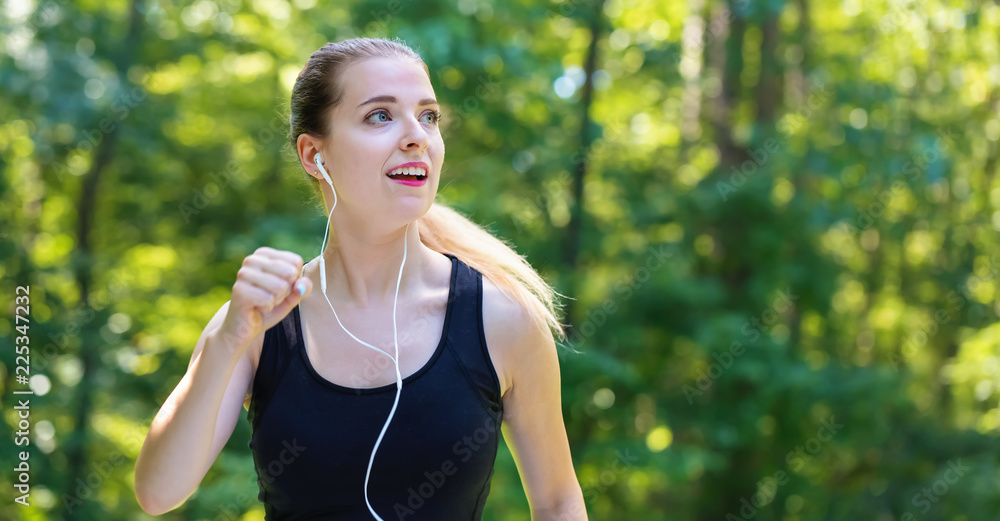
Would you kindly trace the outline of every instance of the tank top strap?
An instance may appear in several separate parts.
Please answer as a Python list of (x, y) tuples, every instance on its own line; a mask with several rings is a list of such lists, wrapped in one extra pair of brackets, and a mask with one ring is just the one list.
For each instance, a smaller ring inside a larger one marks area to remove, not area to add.
[(482, 302), (483, 296), (483, 284), (481, 272), (469, 266), (453, 255), (445, 253), (449, 257), (455, 259), (457, 263), (454, 302), (449, 301), (448, 305), (453, 307), (451, 319), (447, 333), (447, 347), (458, 361), (469, 382), (481, 399), (484, 405), (499, 425), (503, 410), (500, 383), (488, 351), (485, 339)]
[(252, 426), (256, 427), (256, 421), (264, 412), (272, 398), (295, 352), (295, 347), (297, 343), (297, 331), (295, 327), (294, 316), (297, 309), (293, 309), (278, 323), (265, 332), (257, 369), (254, 376), (252, 392), (252, 403), (248, 413), (248, 419)]

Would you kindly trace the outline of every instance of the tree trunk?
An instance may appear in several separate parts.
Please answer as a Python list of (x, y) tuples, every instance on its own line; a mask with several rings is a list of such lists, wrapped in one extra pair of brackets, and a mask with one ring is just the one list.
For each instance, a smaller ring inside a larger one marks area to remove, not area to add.
[[(740, 164), (746, 155), (746, 150), (734, 144), (731, 131), (731, 113), (738, 100), (740, 84), (740, 74), (743, 67), (742, 48), (746, 24), (744, 17), (736, 16), (728, 26), (728, 34), (723, 42), (718, 42), (709, 49), (711, 65), (721, 71), (722, 82), (721, 94), (713, 104), (713, 110), (709, 111), (715, 142), (720, 154), (720, 172), (728, 172), (728, 165)], [(712, 25), (725, 26), (724, 19), (717, 17)], [(730, 2), (727, 8), (733, 11), (734, 5)]]
[[(77, 260), (75, 272), (81, 303), (87, 305), (92, 278), (93, 255), (90, 244), (90, 237), (97, 201), (98, 190), (103, 172), (112, 161), (121, 125), (116, 125), (101, 143), (91, 167), (84, 177), (78, 204), (77, 247), (74, 256)], [(78, 480), (85, 482), (86, 448), (89, 419), (92, 411), (94, 374), (99, 362), (99, 347), (86, 331), (80, 331), (83, 338), (80, 355), (82, 364), (82, 375), (77, 393), (79, 400), (76, 409), (75, 428), (66, 447), (69, 473), (65, 493), (72, 495)], [(137, 0), (132, 0), (130, 6), (129, 31), (120, 53), (114, 61), (118, 75), (124, 80), (139, 43), (139, 37), (143, 27), (141, 15), (137, 8)]]
[(760, 48), (761, 71), (757, 87), (756, 98), (757, 109), (756, 116), (758, 132), (768, 135), (773, 127), (775, 114), (781, 95), (782, 86), (779, 59), (776, 55), (779, 37), (778, 14), (772, 12), (767, 14), (762, 26), (762, 40)]
[[(584, 210), (584, 196), (583, 192), (587, 163), (587, 159), (591, 144), (591, 138), (589, 130), (591, 123), (589, 112), (593, 94), (592, 77), (596, 67), (598, 43), (601, 31), (601, 15), (603, 2), (595, 2), (590, 15), (590, 25), (591, 39), (585, 64), (585, 79), (582, 88), (581, 105), (580, 150), (583, 151), (573, 173), (573, 206), (566, 233), (565, 262), (570, 282), (570, 295), (577, 294), (577, 274), (582, 238)], [(565, 304), (566, 323), (571, 325), (575, 306), (572, 299)]]
[(681, 164), (686, 163), (687, 152), (699, 137), (702, 91), (700, 86), (705, 54), (704, 50), (705, 30), (709, 25), (711, 20), (709, 12), (704, 12), (704, 0), (692, 0), (689, 4), (690, 14), (685, 21), (682, 31), (681, 43), (682, 49), (678, 65), (685, 80), (684, 84), (683, 101), (681, 108), (681, 133), (682, 137)]

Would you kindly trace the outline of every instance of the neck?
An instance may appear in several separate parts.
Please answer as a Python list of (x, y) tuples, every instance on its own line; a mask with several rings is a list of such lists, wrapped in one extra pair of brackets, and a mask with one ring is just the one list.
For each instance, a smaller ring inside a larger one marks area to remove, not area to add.
[[(369, 228), (355, 224), (339, 226), (332, 222), (328, 246), (323, 254), (326, 271), (327, 293), (331, 301), (347, 303), (352, 307), (360, 309), (387, 304), (391, 305), (395, 299), (400, 269), (404, 254), (404, 237), (406, 242), (406, 260), (398, 290), (401, 295), (411, 294), (410, 290), (420, 286), (419, 275), (426, 273), (428, 249), (419, 241), (419, 224), (415, 221), (408, 226), (389, 231), (382, 230), (377, 232)], [(314, 287), (320, 289), (317, 259)]]

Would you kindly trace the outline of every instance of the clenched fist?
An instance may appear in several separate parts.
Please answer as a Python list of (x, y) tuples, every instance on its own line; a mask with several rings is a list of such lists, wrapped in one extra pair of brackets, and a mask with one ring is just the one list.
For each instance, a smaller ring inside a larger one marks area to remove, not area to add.
[(261, 247), (245, 258), (238, 272), (227, 314), (218, 332), (233, 349), (245, 349), (253, 338), (280, 322), (312, 289), (312, 282), (306, 277), (299, 277), (303, 264), (302, 258), (297, 254), (268, 247)]

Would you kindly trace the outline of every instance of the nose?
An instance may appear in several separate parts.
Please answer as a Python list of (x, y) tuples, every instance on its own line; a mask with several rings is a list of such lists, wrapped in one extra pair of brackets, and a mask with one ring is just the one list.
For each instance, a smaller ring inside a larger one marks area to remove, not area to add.
[(429, 135), (417, 119), (413, 118), (405, 118), (404, 126), (405, 130), (400, 143), (402, 150), (415, 150), (421, 152), (427, 148), (429, 144)]

